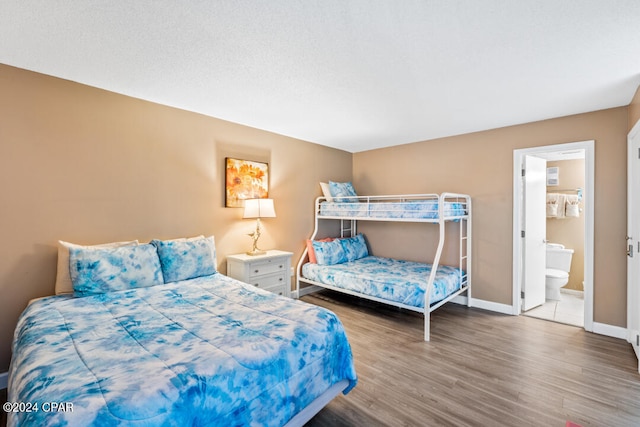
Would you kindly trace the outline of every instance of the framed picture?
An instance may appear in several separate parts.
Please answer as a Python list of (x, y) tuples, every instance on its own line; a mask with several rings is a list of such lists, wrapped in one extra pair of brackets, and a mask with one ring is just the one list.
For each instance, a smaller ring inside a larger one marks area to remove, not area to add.
[(226, 166), (225, 195), (225, 207), (243, 207), (245, 199), (268, 198), (268, 163), (237, 159), (227, 157), (225, 160)]
[(547, 186), (558, 186), (559, 184), (559, 167), (548, 167), (546, 171), (547, 182)]

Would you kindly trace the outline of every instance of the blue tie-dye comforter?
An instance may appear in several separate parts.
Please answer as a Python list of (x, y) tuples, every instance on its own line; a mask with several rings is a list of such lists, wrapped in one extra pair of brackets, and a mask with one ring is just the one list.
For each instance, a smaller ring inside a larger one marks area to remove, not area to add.
[[(328, 310), (266, 292), (217, 273), (209, 276), (168, 284), (79, 298), (60, 296), (34, 301), (22, 314), (15, 333), (9, 379), (9, 402), (38, 403), (38, 411), (9, 414), (9, 426), (81, 425), (174, 426), (218, 425), (223, 426), (248, 425), (281, 426), (332, 385), (347, 378), (353, 388), (356, 378), (350, 347), (339, 319)], [(45, 412), (48, 402), (66, 403), (66, 412)]]
[[(318, 216), (337, 217), (371, 218), (382, 219), (438, 219), (439, 215), (438, 200), (413, 200), (402, 202), (378, 201), (367, 202), (355, 200), (350, 202), (321, 202)], [(467, 213), (464, 204), (459, 202), (444, 202), (444, 216), (448, 218), (465, 216)]]
[[(303, 265), (302, 272), (303, 277), (338, 288), (347, 290), (361, 294), (403, 304), (411, 307), (424, 308), (425, 304), (425, 294), (432, 265), (423, 263), (372, 256), (367, 256), (356, 260), (332, 265), (321, 265), (313, 263), (307, 263)], [(438, 265), (430, 297), (430, 305), (439, 302), (460, 289), (466, 273), (457, 268), (445, 265)]]

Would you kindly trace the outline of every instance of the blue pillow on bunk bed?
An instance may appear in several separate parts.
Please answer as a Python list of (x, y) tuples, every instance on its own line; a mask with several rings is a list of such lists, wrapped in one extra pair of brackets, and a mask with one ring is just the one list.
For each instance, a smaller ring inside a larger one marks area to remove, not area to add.
[(363, 234), (359, 234), (353, 237), (336, 239), (329, 241), (312, 241), (313, 251), (314, 249), (317, 264), (322, 265), (333, 265), (353, 261), (368, 256), (368, 251)]
[(354, 237), (339, 239), (345, 253), (347, 261), (352, 261), (368, 256), (368, 251), (366, 243), (363, 234), (359, 234)]
[(357, 194), (351, 182), (344, 182), (344, 183), (329, 181), (329, 187), (331, 195), (335, 202), (352, 203), (358, 203)]
[(347, 257), (342, 245), (340, 243), (339, 239), (335, 239), (330, 241), (312, 241), (312, 245), (315, 253), (317, 264), (322, 265), (332, 265), (347, 262)]
[(151, 242), (157, 249), (160, 262), (165, 283), (173, 282), (195, 278), (210, 275), (216, 273), (215, 257), (216, 257), (214, 236), (206, 237), (200, 236), (193, 238), (187, 239), (165, 240), (152, 240)]
[(69, 251), (69, 269), (74, 292), (74, 295), (80, 297), (117, 291), (164, 284), (159, 258), (155, 246), (148, 244), (143, 245), (99, 248), (71, 247)]

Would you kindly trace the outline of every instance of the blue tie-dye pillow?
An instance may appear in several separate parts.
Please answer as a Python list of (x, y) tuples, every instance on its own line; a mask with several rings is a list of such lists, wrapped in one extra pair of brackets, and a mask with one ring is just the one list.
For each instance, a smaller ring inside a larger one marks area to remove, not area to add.
[(344, 183), (329, 181), (329, 189), (332, 196), (335, 202), (352, 203), (358, 203), (357, 194), (351, 182), (344, 182)]
[(157, 240), (152, 240), (151, 243), (157, 248), (165, 283), (180, 281), (213, 274), (216, 272), (215, 259), (215, 245), (214, 236), (204, 238), (182, 239), (165, 241)]
[(322, 265), (332, 265), (347, 262), (346, 254), (338, 239), (330, 241), (312, 241), (312, 245), (314, 250), (317, 264)]
[(340, 244), (342, 245), (347, 261), (352, 261), (368, 256), (368, 251), (364, 237), (362, 234), (357, 234), (359, 235), (353, 237), (347, 238), (339, 239)]
[(69, 249), (69, 269), (75, 296), (85, 296), (123, 290), (164, 284), (160, 263), (156, 249), (153, 245), (145, 244), (146, 245), (115, 247), (111, 248), (91, 248), (81, 247)]

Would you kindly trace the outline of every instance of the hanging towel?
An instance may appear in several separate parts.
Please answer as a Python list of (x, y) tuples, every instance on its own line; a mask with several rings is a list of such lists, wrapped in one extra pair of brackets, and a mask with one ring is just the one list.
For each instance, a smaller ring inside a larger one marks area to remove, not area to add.
[(557, 218), (562, 219), (566, 218), (566, 195), (562, 194), (558, 194), (558, 198), (557, 201), (558, 207)]
[(565, 213), (567, 217), (579, 217), (580, 210), (579, 205), (579, 195), (566, 195)]
[(547, 195), (546, 216), (549, 218), (556, 218), (558, 214), (558, 194), (554, 193), (547, 193)]

